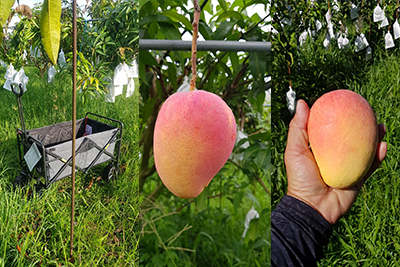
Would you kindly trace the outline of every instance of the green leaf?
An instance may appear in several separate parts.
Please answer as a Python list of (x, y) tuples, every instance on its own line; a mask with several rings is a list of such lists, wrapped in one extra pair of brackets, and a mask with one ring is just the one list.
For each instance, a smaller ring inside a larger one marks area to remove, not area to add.
[(224, 12), (228, 12), (227, 11), (226, 1), (224, 0), (218, 0), (218, 1), (220, 5), (224, 11)]
[(139, 6), (138, 11), (140, 11), (140, 10), (146, 3), (150, 1), (151, 0), (139, 0)]
[(254, 84), (256, 85), (250, 96), (251, 97), (257, 96), (257, 93), (265, 90), (265, 85), (266, 65), (267, 65), (266, 58), (266, 54), (264, 53), (250, 53), (249, 63), (250, 65), (250, 69), (253, 76), (255, 82)]
[[(204, 11), (208, 12), (209, 14), (213, 14), (213, 8), (212, 1), (207, 1), (205, 6), (204, 6), (202, 11)], [(201, 12), (203, 13), (205, 12)]]
[(235, 195), (233, 201), (234, 207), (236, 212), (238, 208), (239, 208), (243, 198), (244, 194), (244, 192), (242, 191), (238, 191), (238, 193), (235, 193)]
[(176, 22), (182, 23), (186, 28), (188, 30), (192, 30), (192, 24), (189, 20), (188, 18), (183, 15), (177, 13), (176, 11), (169, 10), (162, 13), (162, 14), (168, 17), (172, 20)]
[(262, 114), (264, 110), (265, 95), (265, 91), (258, 90), (260, 91), (261, 91), (261, 92), (257, 94), (256, 100), (257, 102), (257, 108), (259, 113)]
[(245, 143), (249, 141), (249, 138), (243, 138), (235, 145), (238, 147), (239, 147)]
[(159, 65), (150, 52), (142, 50), (140, 50), (139, 53), (139, 59), (140, 63), (143, 63), (150, 66), (155, 65), (155, 66), (159, 66)]
[(207, 207), (208, 187), (206, 187), (200, 195), (195, 198), (196, 208), (197, 212), (201, 211), (207, 208)]
[(7, 20), (11, 11), (11, 9), (14, 3), (14, 0), (1, 0), (0, 3), (0, 26), (3, 26)]
[(268, 169), (271, 165), (271, 151), (268, 149), (261, 149), (263, 150), (259, 150), (256, 157), (255, 156), (254, 162), (257, 166), (259, 168), (263, 170), (264, 170)]
[(171, 19), (163, 15), (151, 15), (146, 17), (141, 20), (140, 19), (139, 26), (140, 26), (144, 25), (148, 23), (156, 21), (157, 22), (174, 22)]
[(232, 67), (236, 73), (240, 70), (239, 59), (237, 52), (228, 52), (229, 57), (231, 61)]
[(251, 189), (246, 188), (246, 190), (244, 192), (245, 197), (249, 200), (253, 202), (253, 204), (256, 209), (260, 209), (261, 207), (260, 203), (259, 202), (255, 196), (254, 196), (250, 190)]
[(217, 21), (223, 21), (227, 19), (232, 20), (230, 21), (235, 20), (237, 24), (237, 21), (242, 21), (241, 24), (242, 24), (241, 27), (243, 26), (243, 20), (244, 18), (242, 14), (236, 11), (228, 11), (224, 13), (223, 13), (218, 17)]
[(199, 31), (204, 38), (206, 40), (210, 40), (211, 38), (212, 33), (213, 35), (212, 29), (208, 26), (209, 25), (201, 21), (200, 23), (199, 21)]
[(40, 23), (40, 27), (42, 38), (43, 45), (46, 52), (53, 64), (56, 65), (57, 61), (60, 43), (61, 25), (60, 21), (61, 15), (61, 0), (44, 0), (41, 13)]
[(155, 22), (150, 23), (150, 24), (147, 31), (148, 31), (148, 38), (154, 38), (154, 36), (156, 36), (160, 27), (158, 23), (154, 21)]
[(245, 239), (245, 243), (247, 244), (250, 240), (254, 240), (258, 237), (260, 232), (258, 228), (259, 228), (259, 219), (257, 218), (250, 220), (249, 228), (246, 234)]
[(166, 39), (171, 40), (179, 40), (181, 39), (181, 35), (179, 31), (174, 25), (167, 23), (160, 23), (160, 30), (164, 35)]
[(177, 75), (176, 65), (174, 63), (168, 62), (167, 61), (168, 69), (168, 77), (170, 82), (172, 86), (172, 88), (177, 89), (177, 79), (176, 75)]
[(214, 40), (221, 40), (225, 38), (229, 31), (231, 31), (233, 26), (235, 25), (235, 22), (227, 21), (225, 21), (221, 23), (221, 24), (217, 29), (214, 34), (213, 37)]
[[(265, 247), (269, 247), (271, 245), (268, 241), (267, 239), (261, 238), (262, 239), (258, 239), (252, 246), (252, 249), (255, 249)], [(264, 229), (264, 232), (269, 232), (270, 230), (270, 228), (266, 228), (268, 229)], [(260, 217), (258, 220), (262, 220)]]
[(270, 149), (266, 144), (262, 143), (256, 143), (251, 145), (251, 146), (244, 150), (243, 159), (243, 165), (245, 169), (249, 169), (250, 170), (255, 168), (257, 169), (258, 168), (264, 170), (268, 168), (271, 163), (270, 164), (271, 158), (271, 153)]
[(266, 142), (271, 141), (271, 132), (263, 132), (249, 136), (248, 140), (249, 139), (252, 140), (259, 140), (264, 141)]

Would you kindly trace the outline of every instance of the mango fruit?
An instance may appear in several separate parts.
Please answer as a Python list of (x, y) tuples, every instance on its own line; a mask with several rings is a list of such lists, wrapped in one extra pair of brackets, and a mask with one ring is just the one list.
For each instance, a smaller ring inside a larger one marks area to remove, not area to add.
[(231, 109), (218, 95), (202, 90), (196, 90), (188, 92), (177, 92), (167, 98), (160, 110), (155, 124), (153, 150), (156, 169), (163, 183), (172, 193), (178, 197), (186, 199), (198, 196), (225, 164), (232, 152), (236, 137), (236, 121)]
[(334, 188), (348, 188), (358, 183), (364, 177), (371, 166), (375, 156), (378, 143), (379, 133), (377, 121), (374, 113), (367, 100), (360, 95), (352, 91), (346, 90), (335, 90), (323, 95), (315, 102), (310, 111), (307, 129), (310, 146), (322, 178), (327, 185)]

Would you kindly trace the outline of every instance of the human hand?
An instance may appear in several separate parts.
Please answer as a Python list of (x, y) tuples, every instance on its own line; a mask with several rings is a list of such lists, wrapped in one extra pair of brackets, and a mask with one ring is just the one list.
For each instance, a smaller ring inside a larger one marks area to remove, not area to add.
[(360, 182), (350, 188), (342, 189), (331, 188), (325, 184), (320, 175), (319, 170), (313, 155), (309, 147), (309, 141), (307, 131), (307, 124), (310, 111), (307, 104), (302, 100), (297, 101), (297, 107), (295, 116), (290, 123), (287, 144), (285, 154), (285, 162), (288, 180), (288, 189), (287, 194), (304, 202), (312, 207), (317, 211), (331, 224), (336, 223), (350, 208), (355, 201), (362, 186), (366, 180), (378, 167), (382, 162), (386, 155), (387, 151), (387, 143), (381, 141), (386, 133), (386, 127), (382, 124), (379, 125), (379, 140), (376, 155), (373, 163), (366, 175)]

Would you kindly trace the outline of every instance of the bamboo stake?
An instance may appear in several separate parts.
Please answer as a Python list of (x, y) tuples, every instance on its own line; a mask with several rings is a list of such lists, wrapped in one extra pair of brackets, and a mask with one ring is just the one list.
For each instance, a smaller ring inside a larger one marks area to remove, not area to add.
[(72, 80), (73, 84), (72, 89), (73, 90), (72, 97), (72, 104), (73, 108), (72, 113), (72, 172), (71, 181), (72, 185), (71, 204), (71, 225), (70, 248), (70, 257), (71, 257), (70, 261), (74, 262), (73, 255), (73, 248), (74, 226), (74, 212), (75, 204), (74, 206), (75, 194), (75, 157), (76, 135), (76, 78), (77, 44), (77, 17), (76, 19), (77, 14), (76, 5), (77, 5), (76, 0), (73, 0), (73, 75)]
[(191, 59), (192, 67), (192, 77), (190, 83), (190, 91), (194, 91), (196, 86), (197, 74), (197, 47), (198, 29), (199, 19), (201, 10), (199, 5), (198, 0), (193, 0), (194, 8), (194, 19), (192, 24), (193, 28), (192, 50), (192, 55)]

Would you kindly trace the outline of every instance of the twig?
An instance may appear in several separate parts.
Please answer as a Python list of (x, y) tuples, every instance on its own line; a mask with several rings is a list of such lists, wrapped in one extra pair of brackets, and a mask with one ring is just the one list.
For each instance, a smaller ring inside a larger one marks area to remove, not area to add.
[(195, 89), (197, 77), (197, 47), (198, 29), (200, 14), (201, 10), (199, 5), (198, 0), (193, 0), (194, 8), (195, 14), (194, 12), (193, 29), (192, 50), (192, 59), (191, 57), (192, 65), (192, 78), (190, 82), (190, 91), (196, 90)]
[(245, 32), (241, 34), (239, 39), (243, 38), (243, 36), (248, 34), (249, 33), (254, 29), (260, 24), (267, 19), (270, 15), (271, 14), (267, 14), (267, 15), (254, 25)]
[[(256, 175), (254, 176), (255, 180), (257, 180), (269, 196), (271, 196), (271, 191), (267, 188), (265, 184), (261, 179), (261, 178)], [(230, 159), (227, 161), (229, 162), (238, 168), (242, 170), (244, 170), (244, 168), (232, 160)]]
[(161, 184), (151, 193), (145, 198), (139, 206), (142, 211), (147, 205), (152, 203), (152, 202), (156, 200), (161, 193), (165, 187), (163, 183), (159, 183)]
[(267, 193), (270, 197), (271, 195), (271, 191), (267, 188), (265, 184), (261, 179), (262, 178), (256, 178), (256, 179), (264, 189)]
[(195, 252), (195, 250), (190, 249), (186, 248), (176, 247), (168, 247), (168, 249), (178, 250), (190, 252)]
[(255, 135), (265, 130), (266, 129), (262, 128), (257, 131), (249, 134), (248, 133), (248, 137), (253, 136), (251, 135)]
[[(177, 209), (176, 208), (175, 213), (179, 212), (180, 211), (187, 206), (196, 201), (195, 200), (195, 199), (189, 201), (188, 202)], [(223, 193), (220, 193), (220, 194), (209, 196), (206, 198), (208, 199), (220, 197), (224, 196), (223, 195)]]

